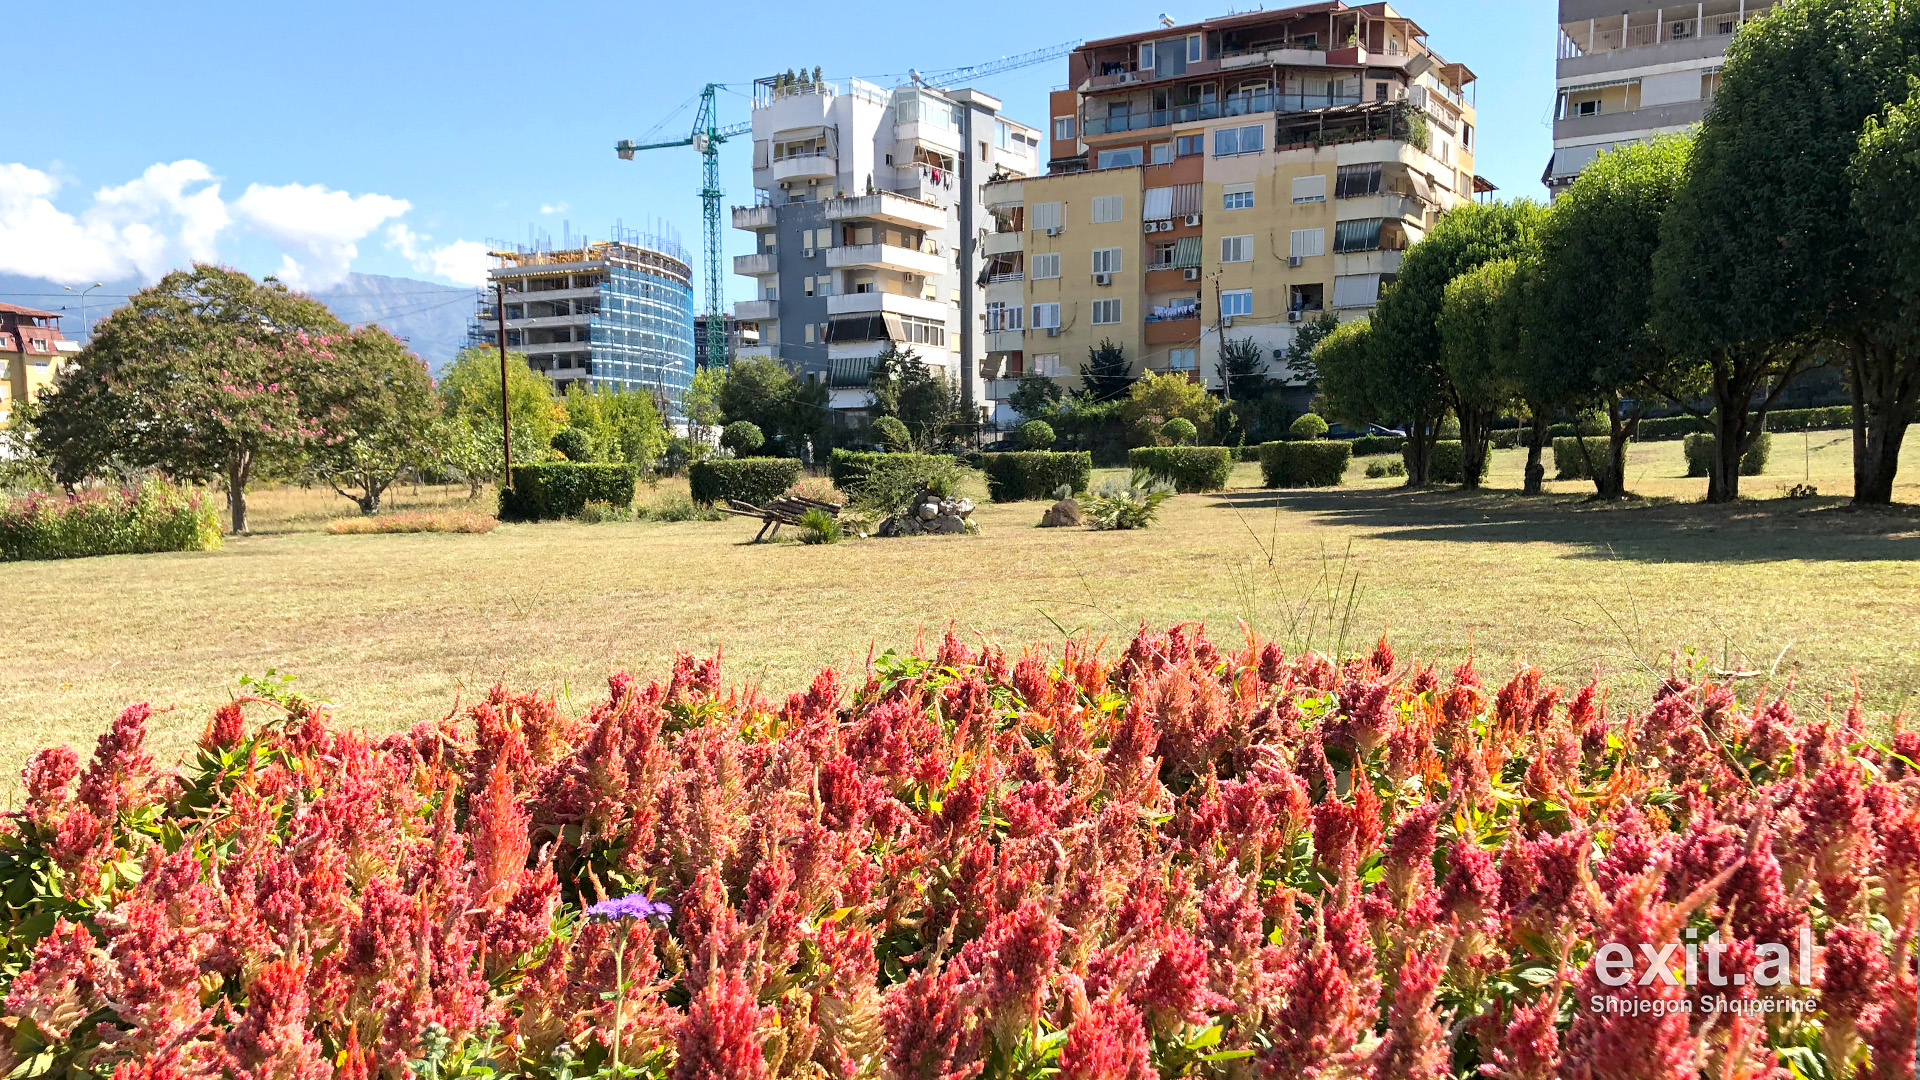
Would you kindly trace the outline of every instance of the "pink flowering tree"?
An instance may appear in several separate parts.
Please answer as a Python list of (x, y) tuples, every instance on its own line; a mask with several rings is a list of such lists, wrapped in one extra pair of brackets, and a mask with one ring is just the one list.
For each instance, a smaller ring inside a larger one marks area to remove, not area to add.
[(439, 459), (442, 430), (433, 382), (425, 363), (385, 329), (369, 325), (342, 336), (312, 340), (313, 353), (327, 371), (317, 424), (320, 433), (306, 449), (305, 470), (351, 500), (366, 514), (377, 513), (385, 491), (409, 469), (429, 465)]

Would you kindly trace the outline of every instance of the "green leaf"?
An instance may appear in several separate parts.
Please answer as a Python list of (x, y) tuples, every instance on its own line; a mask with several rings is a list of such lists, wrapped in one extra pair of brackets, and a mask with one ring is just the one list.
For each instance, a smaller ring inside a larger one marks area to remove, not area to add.
[(1223, 1034), (1223, 1025), (1216, 1023), (1205, 1029), (1196, 1035), (1185, 1044), (1185, 1048), (1189, 1050), (1197, 1050), (1216, 1045), (1220, 1042)]
[(1199, 1060), (1206, 1062), (1214, 1062), (1249, 1058), (1255, 1056), (1255, 1051), (1250, 1049), (1221, 1051), (1201, 1056)]

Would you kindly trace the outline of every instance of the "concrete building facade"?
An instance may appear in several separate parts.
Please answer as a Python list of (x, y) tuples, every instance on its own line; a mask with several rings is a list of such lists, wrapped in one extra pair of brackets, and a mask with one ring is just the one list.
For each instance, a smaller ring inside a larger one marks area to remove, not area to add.
[(81, 350), (81, 344), (67, 339), (59, 328), (61, 316), (57, 313), (15, 305), (0, 303), (0, 365), (4, 365), (4, 380), (0, 380), (0, 428), (8, 425), (15, 402), (32, 402), (40, 391), (50, 385), (65, 363)]
[[(571, 385), (652, 391), (670, 400), (678, 423), (678, 403), (695, 370), (693, 289), (690, 266), (681, 254), (633, 239), (619, 239), (559, 250), (543, 246), (497, 252), (501, 264), (489, 272), (492, 281), (504, 284), (507, 346), (563, 390)], [(495, 325), (493, 290), (484, 291), (474, 330), (476, 340), (492, 343)]]
[(735, 304), (734, 316), (758, 338), (739, 353), (776, 357), (809, 379), (827, 382), (833, 409), (856, 414), (871, 403), (866, 384), (873, 360), (890, 344), (912, 348), (929, 367), (957, 381), (976, 405), (985, 405), (985, 288), (979, 273), (979, 238), (985, 182), (1037, 172), (1040, 141), (1038, 130), (1000, 115), (1000, 101), (973, 90), (948, 91), (911, 83), (889, 90), (857, 79), (838, 84), (801, 78), (762, 79), (756, 86), (753, 115), (755, 205), (733, 208), (732, 225), (755, 235), (755, 253), (736, 257), (734, 271), (755, 281), (755, 299)]
[[(1053, 92), (1047, 175), (989, 184), (987, 306), (989, 397), (1002, 402), (1024, 374), (1043, 374), (1073, 388), (1091, 347), (1108, 340), (1122, 347), (1135, 372), (1177, 372), (1219, 389), (1221, 340), (1254, 342), (1274, 379), (1298, 381), (1280, 362), (1298, 329), (1327, 310), (1344, 318), (1367, 314), (1398, 270), (1401, 255), (1444, 211), (1492, 188), (1474, 176), (1473, 73), (1433, 52), (1419, 26), (1384, 3), (1355, 7), (1336, 1), (1243, 14), (1089, 42), (1069, 57), (1069, 89)], [(994, 419), (1014, 419), (1003, 405)]]
[(1703, 120), (1716, 92), (1726, 49), (1738, 28), (1772, 8), (1772, 0), (1721, 0), (1679, 5), (1651, 0), (1560, 0), (1554, 150), (1542, 180), (1557, 197), (1598, 154), (1613, 146), (1689, 129)]

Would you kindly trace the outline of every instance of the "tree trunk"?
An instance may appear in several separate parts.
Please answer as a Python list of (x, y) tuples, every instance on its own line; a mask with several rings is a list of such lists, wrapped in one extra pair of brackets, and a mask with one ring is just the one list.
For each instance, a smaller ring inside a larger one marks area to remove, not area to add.
[(1539, 495), (1543, 492), (1544, 468), (1542, 461), (1543, 450), (1550, 431), (1550, 420), (1542, 409), (1534, 409), (1532, 418), (1523, 493), (1527, 495)]
[(1850, 359), (1849, 368), (1850, 377), (1849, 382), (1852, 410), (1853, 467), (1855, 499), (1861, 502), (1861, 493), (1867, 488), (1865, 472), (1867, 460), (1867, 410), (1865, 400), (1863, 369), (1866, 359), (1863, 349), (1856, 347)]
[(1899, 456), (1908, 425), (1920, 414), (1920, 355), (1877, 340), (1856, 342), (1851, 363), (1854, 401), (1855, 504), (1890, 505)]
[(367, 495), (353, 498), (364, 516), (371, 516), (378, 513), (380, 502), (380, 492), (372, 492)]
[(1462, 490), (1478, 490), (1482, 486), (1481, 477), (1487, 454), (1487, 415), (1485, 410), (1472, 407), (1457, 408), (1461, 426), (1462, 458)]
[(247, 510), (245, 500), (245, 489), (250, 469), (250, 461), (243, 455), (229, 460), (227, 471), (228, 499), (232, 534), (243, 534), (247, 528)]
[(1907, 408), (1892, 407), (1869, 412), (1866, 423), (1864, 464), (1856, 461), (1856, 487), (1854, 503), (1864, 505), (1889, 505), (1892, 501), (1892, 491), (1898, 467), (1898, 460), (1907, 428), (1914, 418), (1915, 410), (1910, 404)]
[(1416, 414), (1411, 420), (1403, 454), (1407, 470), (1406, 486), (1412, 488), (1425, 487), (1429, 482), (1432, 441), (1428, 429), (1429, 425), (1424, 414)]
[(1715, 380), (1715, 410), (1713, 418), (1715, 441), (1714, 455), (1709, 464), (1709, 482), (1706, 502), (1721, 503), (1735, 501), (1739, 494), (1740, 462), (1743, 446), (1742, 431), (1746, 402), (1731, 400), (1732, 396), (1726, 392), (1724, 380), (1717, 374)]
[(1630, 431), (1621, 411), (1619, 399), (1615, 397), (1608, 401), (1609, 429), (1609, 445), (1607, 462), (1604, 470), (1595, 470), (1595, 478), (1599, 495), (1607, 499), (1619, 499), (1625, 496), (1624, 475), (1626, 448)]

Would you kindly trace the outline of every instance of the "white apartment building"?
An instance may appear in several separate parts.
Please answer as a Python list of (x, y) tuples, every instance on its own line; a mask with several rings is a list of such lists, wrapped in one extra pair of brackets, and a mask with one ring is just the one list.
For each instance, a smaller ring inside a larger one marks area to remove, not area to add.
[(1773, 0), (1718, 0), (1680, 5), (1651, 0), (1560, 0), (1554, 151), (1542, 179), (1554, 196), (1559, 195), (1598, 154), (1615, 145), (1683, 131), (1703, 120), (1716, 91), (1726, 48), (1739, 27), (1770, 9)]
[(975, 409), (988, 406), (980, 363), (985, 354), (985, 307), (979, 238), (990, 219), (981, 200), (984, 183), (1035, 174), (1039, 164), (1040, 132), (1000, 115), (1001, 102), (975, 90), (948, 91), (911, 83), (890, 90), (859, 80), (824, 82), (801, 75), (758, 80), (752, 112), (754, 205), (733, 208), (732, 225), (755, 235), (755, 252), (734, 258), (734, 271), (755, 282), (755, 299), (735, 304), (736, 319), (757, 331), (759, 344), (740, 348), (739, 356), (772, 355), (811, 379), (827, 382), (833, 408), (854, 413), (871, 404), (866, 388), (872, 362), (890, 342), (913, 349), (929, 366), (958, 381)]

